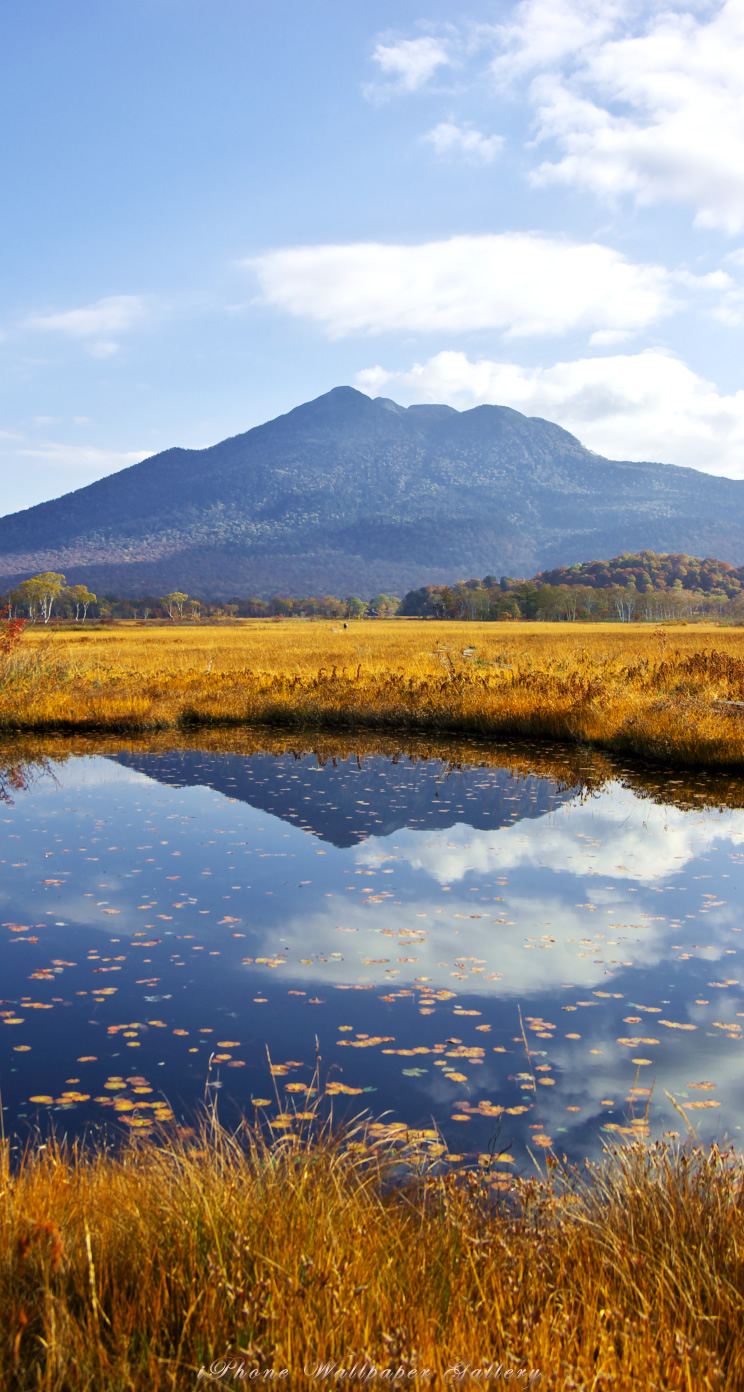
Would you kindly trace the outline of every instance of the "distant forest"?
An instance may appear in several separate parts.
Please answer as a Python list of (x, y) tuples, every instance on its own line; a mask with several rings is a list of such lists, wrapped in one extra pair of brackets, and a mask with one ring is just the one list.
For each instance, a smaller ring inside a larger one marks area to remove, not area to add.
[(489, 575), (448, 586), (427, 586), (406, 594), (398, 611), (401, 615), (461, 619), (504, 619), (624, 621), (639, 620), (666, 621), (713, 616), (744, 620), (744, 569), (711, 558), (701, 559), (681, 553), (659, 554), (647, 550), (637, 554), (624, 554), (607, 561), (594, 561), (541, 572), (529, 580)]
[(492, 575), (411, 590), (402, 598), (381, 593), (366, 600), (357, 595), (296, 598), (277, 595), (268, 601), (237, 597), (229, 602), (208, 603), (182, 592), (133, 600), (112, 595), (96, 596), (80, 585), (65, 586), (65, 576), (48, 573), (26, 581), (0, 599), (9, 615), (32, 621), (68, 620), (105, 622), (118, 619), (192, 621), (238, 617), (322, 617), (345, 620), (369, 617), (417, 617), (462, 620), (615, 621), (689, 621), (709, 617), (731, 622), (744, 622), (744, 569), (712, 558), (701, 559), (680, 553), (662, 554), (647, 551), (540, 572), (531, 579)]

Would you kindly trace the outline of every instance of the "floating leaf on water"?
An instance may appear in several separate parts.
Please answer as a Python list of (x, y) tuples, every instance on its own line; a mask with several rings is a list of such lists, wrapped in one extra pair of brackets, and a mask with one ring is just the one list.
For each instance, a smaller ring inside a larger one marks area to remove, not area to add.
[(628, 1047), (636, 1047), (641, 1044), (654, 1045), (659, 1044), (660, 1040), (646, 1037), (620, 1037), (616, 1040), (620, 1045)]

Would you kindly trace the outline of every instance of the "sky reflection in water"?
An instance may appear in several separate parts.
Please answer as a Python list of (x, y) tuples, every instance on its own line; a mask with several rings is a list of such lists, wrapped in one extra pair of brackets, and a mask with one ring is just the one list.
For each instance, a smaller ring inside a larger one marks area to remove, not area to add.
[[(342, 1089), (333, 1102), (338, 1115), (368, 1110), (414, 1126), (438, 1125), (453, 1151), (511, 1150), (520, 1167), (530, 1144), (581, 1158), (628, 1133), (647, 1108), (652, 1135), (686, 1130), (668, 1092), (702, 1136), (739, 1136), (744, 1112), (741, 1077), (740, 897), (744, 867), (744, 812), (735, 807), (667, 806), (613, 781), (591, 795), (499, 767), (448, 768), (447, 761), (342, 757), (321, 766), (315, 756), (211, 754), (191, 749), (171, 753), (125, 752), (56, 761), (0, 811), (1, 1090), (6, 1130), (48, 1121), (69, 1134), (99, 1122), (151, 1122), (164, 1098), (180, 1120), (191, 1121), (209, 1079), (219, 1086), (219, 1109), (225, 1121), (278, 1093), (301, 1110), (311, 1084), (318, 1036), (323, 1076)], [(266, 1048), (274, 1064), (289, 1066), (272, 1079)]]

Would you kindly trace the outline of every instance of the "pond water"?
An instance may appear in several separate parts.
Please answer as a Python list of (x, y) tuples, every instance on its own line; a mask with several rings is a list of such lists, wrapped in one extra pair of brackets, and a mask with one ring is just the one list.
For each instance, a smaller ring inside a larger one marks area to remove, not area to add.
[(313, 1104), (320, 1079), (338, 1117), (368, 1112), (388, 1125), (439, 1130), (452, 1153), (510, 1155), (519, 1170), (547, 1145), (575, 1160), (597, 1156), (608, 1140), (676, 1132), (738, 1141), (744, 1120), (740, 911), (744, 881), (744, 791), (741, 782), (637, 771), (577, 755), (508, 749), (295, 748), (114, 746), (70, 753), (62, 744), (5, 753), (0, 804), (0, 1082), (5, 1133), (50, 1126), (69, 1136), (102, 1125), (145, 1132), (159, 1120), (190, 1126), (205, 1096), (228, 1124), (240, 1113), (270, 1118), (277, 1134)]

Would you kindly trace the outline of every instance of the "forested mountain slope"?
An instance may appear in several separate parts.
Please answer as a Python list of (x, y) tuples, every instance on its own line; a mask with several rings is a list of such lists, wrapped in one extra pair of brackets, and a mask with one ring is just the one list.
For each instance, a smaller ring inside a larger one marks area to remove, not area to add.
[(340, 387), (274, 420), (202, 451), (173, 448), (61, 498), (0, 519), (0, 590), (49, 568), (100, 593), (153, 594), (176, 588), (206, 598), (249, 595), (396, 592), (484, 573), (527, 575), (599, 556), (646, 550), (718, 556), (738, 566), (744, 559), (744, 483), (667, 465), (610, 461), (592, 453), (560, 426), (500, 406), (483, 406), (462, 412), (440, 405), (402, 407), (381, 397), (373, 400), (349, 387)]

